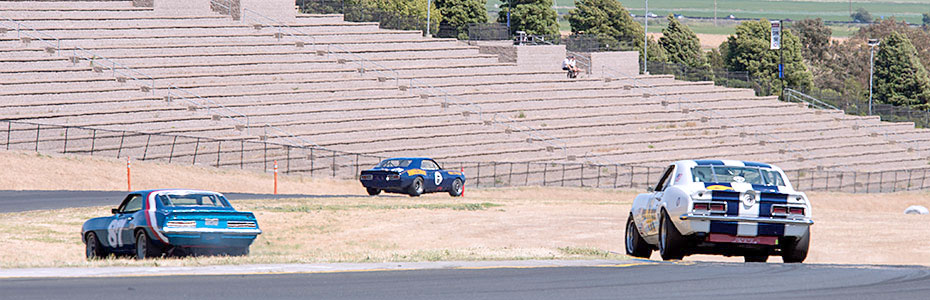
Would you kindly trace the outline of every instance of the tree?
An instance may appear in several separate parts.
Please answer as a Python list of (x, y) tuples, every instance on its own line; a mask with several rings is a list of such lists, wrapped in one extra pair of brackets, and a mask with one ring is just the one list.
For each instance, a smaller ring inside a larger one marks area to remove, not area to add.
[(671, 14), (667, 16), (669, 22), (667, 27), (662, 31), (663, 35), (658, 41), (659, 45), (663, 48), (669, 62), (688, 66), (694, 68), (704, 69), (708, 67), (702, 51), (700, 47), (700, 41), (694, 32), (687, 26), (682, 24)]
[(811, 61), (819, 62), (824, 60), (827, 51), (830, 45), (831, 40), (832, 30), (826, 26), (821, 18), (815, 19), (805, 19), (798, 22), (792, 27), (797, 31), (802, 47), (802, 53), (805, 58)]
[(924, 26), (930, 26), (930, 13), (923, 13), (922, 16), (922, 21)]
[(528, 34), (537, 35), (559, 35), (557, 16), (557, 12), (552, 8), (553, 4), (552, 0), (504, 0), (500, 5), (501, 10), (499, 11), (497, 22), (502, 23), (507, 23), (507, 13), (511, 11), (511, 4), (513, 7), (510, 17), (510, 29), (512, 35), (517, 31), (524, 31)]
[(770, 50), (770, 22), (765, 19), (757, 21), (746, 21), (736, 27), (736, 35), (731, 35), (726, 42), (720, 44), (721, 52), (724, 56), (724, 61), (729, 70), (736, 71), (747, 71), (760, 84), (762, 89), (772, 91), (770, 94), (780, 94), (781, 80), (778, 76), (778, 65), (783, 55), (784, 60), (785, 80), (787, 86), (807, 89), (812, 86), (812, 76), (803, 62), (799, 38), (793, 34), (791, 30), (783, 30), (781, 50)]
[(930, 100), (930, 77), (924, 67), (920, 64), (915, 47), (910, 42), (906, 36), (897, 32), (893, 32), (883, 41), (875, 58), (874, 83), (874, 96), (877, 102), (899, 105), (915, 106), (920, 109), (926, 109)]
[[(346, 0), (344, 12), (346, 21), (360, 22), (379, 22), (382, 28), (408, 30), (420, 30), (425, 28), (427, 16), (427, 2), (415, 0)], [(442, 19), (441, 13), (434, 5), (430, 11), (430, 15), (431, 32), (436, 32)]]
[(852, 18), (853, 22), (862, 23), (871, 23), (873, 19), (872, 15), (866, 10), (865, 9), (860, 7), (856, 11), (852, 13), (850, 17)]
[(568, 14), (568, 20), (571, 26), (571, 31), (577, 33), (582, 32), (588, 34), (594, 34), (608, 37), (616, 42), (627, 45), (635, 49), (642, 50), (644, 32), (643, 27), (633, 20), (628, 11), (616, 0), (576, 0), (574, 9), (570, 10)]
[(454, 27), (458, 33), (457, 39), (467, 39), (468, 36), (467, 27), (469, 23), (487, 23), (486, 0), (436, 0), (432, 2), (442, 15), (442, 23), (450, 25)]

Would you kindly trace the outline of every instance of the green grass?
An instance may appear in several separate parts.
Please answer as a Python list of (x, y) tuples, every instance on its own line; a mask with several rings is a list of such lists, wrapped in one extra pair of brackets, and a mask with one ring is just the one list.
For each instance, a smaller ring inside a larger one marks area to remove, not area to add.
[[(829, 21), (850, 21), (849, 12), (849, 5), (847, 1), (819, 0), (717, 0), (717, 17), (722, 19), (731, 14), (739, 18), (791, 19), (796, 20), (819, 17)], [(930, 0), (877, 0), (873, 1), (853, 0), (852, 9), (865, 8), (877, 19), (894, 17), (915, 24), (922, 24), (922, 13), (930, 12)], [(650, 12), (663, 16), (673, 12), (693, 17), (714, 17), (714, 1), (708, 0), (654, 0), (649, 2)], [(731, 34), (735, 31), (732, 25), (714, 26), (710, 21), (705, 24), (697, 25), (689, 24), (696, 33), (713, 34)], [(621, 2), (631, 13), (641, 16), (644, 10), (643, 0)], [(558, 14), (563, 17), (574, 5), (574, 0), (555, 0)], [(841, 37), (850, 36), (857, 28), (839, 25), (830, 27), (834, 29), (834, 36)], [(499, 0), (488, 0), (487, 5), (491, 22), (496, 21)], [(570, 27), (567, 21), (560, 19), (560, 30), (569, 31)], [(651, 19), (649, 32), (660, 32), (664, 24), (654, 27)]]

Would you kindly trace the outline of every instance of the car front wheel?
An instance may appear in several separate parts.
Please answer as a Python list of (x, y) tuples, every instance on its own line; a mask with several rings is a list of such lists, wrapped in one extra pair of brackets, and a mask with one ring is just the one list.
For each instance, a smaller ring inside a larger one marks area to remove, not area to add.
[(89, 260), (99, 259), (106, 256), (106, 252), (103, 248), (99, 240), (94, 232), (90, 232), (86, 234), (85, 242), (86, 258)]
[(453, 182), (449, 191), (450, 196), (455, 197), (461, 196), (464, 190), (464, 186), (462, 180), (457, 178)]
[(625, 236), (626, 243), (626, 255), (643, 258), (649, 258), (652, 251), (649, 246), (639, 233), (633, 218), (632, 214), (630, 214), (627, 221)]

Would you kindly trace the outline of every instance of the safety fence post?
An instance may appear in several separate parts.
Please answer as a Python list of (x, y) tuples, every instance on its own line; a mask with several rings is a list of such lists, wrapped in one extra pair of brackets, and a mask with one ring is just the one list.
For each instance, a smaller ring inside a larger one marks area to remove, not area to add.
[[(67, 126), (63, 127), (65, 128), (64, 136), (63, 149), (62, 153), (65, 154), (67, 153), (67, 151), (68, 135), (69, 127)], [(118, 155), (117, 158), (119, 157)]]
[(216, 167), (219, 168), (221, 164), (222, 142), (222, 140), (218, 140), (217, 152)]
[(142, 160), (146, 160), (147, 156), (147, 150), (148, 150), (151, 137), (151, 135), (147, 135), (147, 140), (144, 149), (143, 156)]
[(169, 161), (168, 161), (170, 164), (173, 158), (173, 154), (175, 147), (177, 139), (177, 136), (174, 136), (173, 142), (171, 148), (169, 156)]
[(120, 143), (118, 149), (117, 158), (119, 158), (121, 154), (121, 152), (123, 145), (126, 132), (127, 131), (122, 131), (120, 139)]
[(547, 186), (547, 175), (548, 163), (543, 163), (544, 167), (543, 176), (543, 186)]
[(332, 177), (335, 178), (336, 170), (336, 151), (334, 150), (330, 151), (332, 152)]
[(39, 151), (39, 147), (40, 129), (40, 124), (36, 124), (36, 131), (35, 148), (35, 152), (37, 152)]
[(194, 165), (196, 164), (196, 160), (198, 153), (199, 148), (200, 138), (196, 138), (195, 147), (193, 156), (192, 161), (192, 165)]

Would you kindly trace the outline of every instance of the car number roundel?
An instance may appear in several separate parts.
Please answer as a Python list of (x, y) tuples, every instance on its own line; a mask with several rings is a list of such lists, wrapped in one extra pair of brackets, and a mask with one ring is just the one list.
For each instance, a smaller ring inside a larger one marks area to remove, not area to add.
[(438, 171), (434, 173), (434, 179), (435, 185), (439, 186), (443, 180), (443, 178), (441, 174), (442, 173)]

